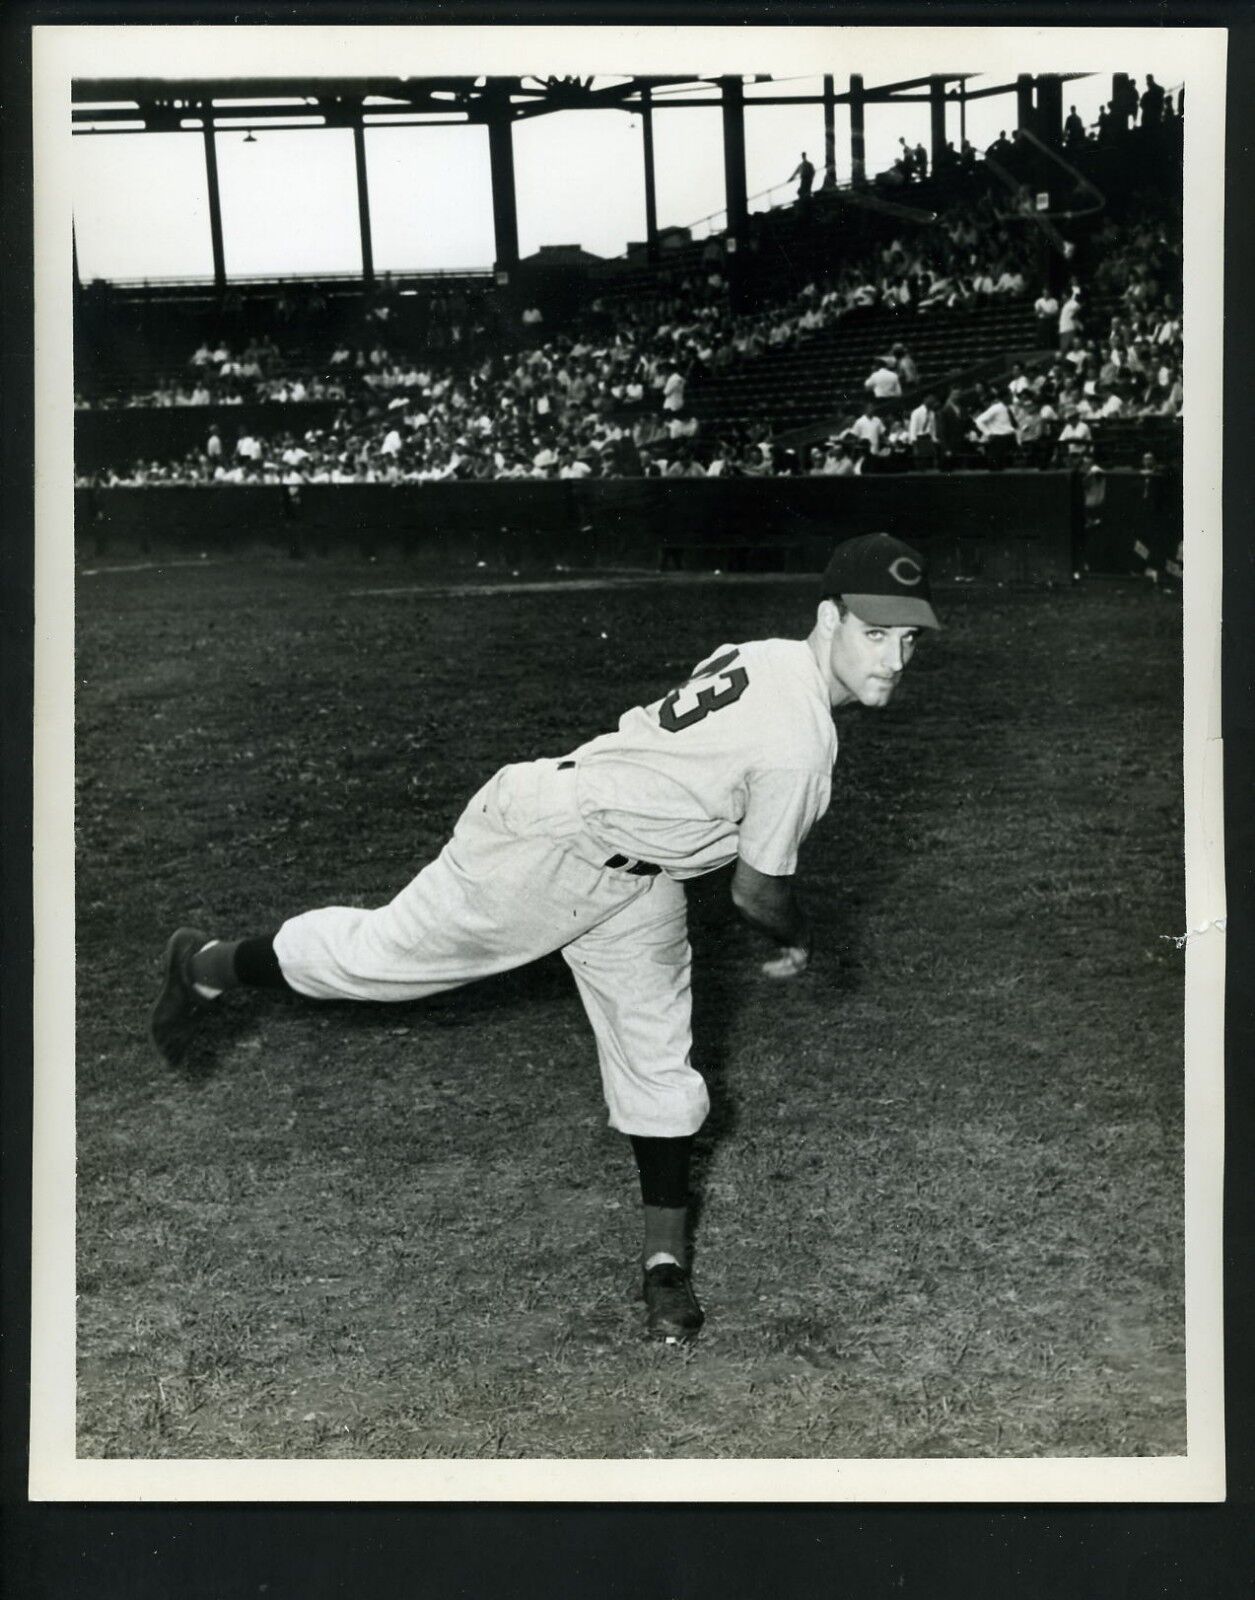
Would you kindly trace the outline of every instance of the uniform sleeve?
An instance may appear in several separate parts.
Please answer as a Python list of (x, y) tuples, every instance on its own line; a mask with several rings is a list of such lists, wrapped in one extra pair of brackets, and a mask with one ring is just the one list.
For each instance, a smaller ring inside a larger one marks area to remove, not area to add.
[(774, 768), (750, 775), (747, 804), (739, 830), (739, 855), (752, 869), (769, 876), (791, 876), (796, 870), (799, 845), (828, 808), (831, 791), (831, 776), (825, 772)]

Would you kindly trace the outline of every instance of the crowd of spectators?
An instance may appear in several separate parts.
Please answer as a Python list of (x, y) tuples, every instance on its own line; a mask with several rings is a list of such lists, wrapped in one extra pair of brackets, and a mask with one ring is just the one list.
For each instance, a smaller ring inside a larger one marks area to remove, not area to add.
[[(1021, 467), (1042, 469), (1083, 465), (1093, 460), (1109, 423), (1151, 419), (1175, 423), (1183, 414), (1179, 350), (1174, 355), (1172, 344), (1133, 339), (1126, 318), (1116, 315), (1104, 340), (1079, 341), (1064, 355), (1037, 363), (1014, 362), (1006, 379), (927, 392), (913, 404), (888, 412), (871, 392), (858, 416), (823, 443), (810, 447), (803, 470), (823, 475), (932, 469)], [(892, 369), (882, 364), (872, 376), (883, 384)], [(1161, 326), (1172, 323), (1170, 309)]]
[[(1060, 297), (1044, 287), (1034, 303), (1039, 345), (1054, 353), (1013, 362), (1005, 379), (919, 395), (916, 365), (901, 342), (877, 359), (864, 384), (867, 398), (861, 414), (809, 453), (804, 470), (828, 474), (928, 468), (1023, 466), (1041, 468), (1077, 465), (1091, 461), (1109, 425), (1150, 420), (1172, 425), (1184, 416), (1180, 244), (1162, 220), (1142, 215), (1120, 224), (1108, 223), (1097, 236), (1094, 292), (1117, 308), (1103, 320), (1090, 310), (1091, 294), (1074, 279)], [(893, 404), (914, 390), (912, 405)]]
[[(103, 483), (423, 482), (443, 479), (858, 472), (961, 465), (1062, 465), (1094, 446), (1094, 430), (1115, 419), (1181, 417), (1180, 251), (1160, 220), (1108, 223), (1095, 240), (1092, 292), (1119, 299), (1119, 312), (1101, 329), (1088, 309), (1092, 286), (1073, 283), (1059, 297), (1044, 288), (1034, 303), (1042, 357), (1012, 371), (1005, 383), (921, 396), (919, 371), (902, 341), (897, 339), (866, 380), (869, 406), (809, 454), (773, 445), (766, 428), (703, 424), (689, 404), (692, 387), (767, 353), (800, 344), (847, 318), (888, 310), (904, 333), (918, 316), (1027, 297), (1034, 258), (1031, 231), (1001, 215), (988, 195), (946, 212), (935, 226), (882, 239), (859, 260), (840, 262), (776, 305), (735, 313), (717, 251), (695, 268), (655, 279), (651, 294), (603, 292), (569, 331), (549, 333), (532, 306), (515, 329), (514, 345), (474, 359), (401, 352), (394, 303), (386, 293), (369, 302), (355, 336), (285, 352), (268, 332), (242, 341), (206, 338), (188, 358), (186, 375), (115, 403), (143, 407), (275, 404), (274, 424), (232, 428), (222, 419), (178, 459), (142, 461), (94, 479)], [(332, 401), (313, 426), (301, 423), (301, 401)]]
[(344, 403), (330, 426), (302, 429), (290, 410), (264, 440), (245, 430), (229, 445), (219, 428), (176, 462), (141, 462), (106, 482), (424, 481), (448, 477), (588, 476), (763, 469), (761, 440), (730, 429), (691, 448), (702, 427), (687, 404), (691, 385), (772, 350), (788, 349), (851, 315), (885, 307), (903, 316), (1023, 294), (1025, 248), (982, 203), (950, 216), (925, 242), (892, 238), (859, 263), (846, 263), (778, 305), (734, 314), (724, 277), (714, 263), (684, 274), (653, 296), (594, 300), (579, 331), (544, 335), (531, 323), (517, 348), (463, 366), (394, 354), (384, 328), (366, 327), (358, 339), (339, 341), (317, 364), (298, 369), (269, 336), (251, 339), (237, 351), (224, 341), (205, 340), (188, 359), (188, 374), (120, 404), (158, 406), (332, 400)]

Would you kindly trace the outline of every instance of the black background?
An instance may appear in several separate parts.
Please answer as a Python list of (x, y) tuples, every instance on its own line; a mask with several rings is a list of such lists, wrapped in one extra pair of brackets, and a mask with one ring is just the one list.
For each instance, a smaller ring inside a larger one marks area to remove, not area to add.
[[(698, 1595), (1084, 1596), (1226, 1600), (1255, 1593), (1255, 1300), (1250, 1263), (1255, 1221), (1255, 1097), (1249, 1065), (1255, 1058), (1255, 825), (1255, 480), (1251, 448), (1255, 202), (1255, 18), (1244, 4), (918, 5), (576, 5), (320, 5), (36, 4), (9, 4), (3, 19), (0, 143), (3, 508), (0, 548), (0, 840), (0, 1151), (3, 1161), (3, 1264), (1, 1584), (15, 1600), (152, 1600), (263, 1596), (270, 1600), (321, 1600), (325, 1597), (546, 1595), (685, 1600)], [(1113, 1507), (921, 1507), (203, 1506), (29, 1505), (25, 1498), (28, 1404), (31, 1069), (31, 726), (33, 618), (33, 300), (30, 121), (30, 27), (35, 24), (342, 23), (579, 23), (1062, 26), (1082, 26), (1229, 26), (1226, 211), (1224, 707), (1228, 920), (1226, 1240), (1226, 1395), (1229, 1495), (1226, 1506)]]

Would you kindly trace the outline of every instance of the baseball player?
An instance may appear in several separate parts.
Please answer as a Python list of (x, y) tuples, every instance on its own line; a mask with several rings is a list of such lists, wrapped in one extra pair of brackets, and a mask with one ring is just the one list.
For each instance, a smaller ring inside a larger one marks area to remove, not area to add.
[(777, 946), (761, 970), (773, 979), (788, 980), (806, 971), (811, 935), (793, 889), (799, 846), (828, 808), (837, 741), (831, 710), (850, 704), (887, 705), (924, 628), (937, 629), (923, 557), (888, 534), (875, 533), (838, 544), (827, 567), (809, 637), (722, 645), (697, 665), (689, 678), (654, 703), (626, 711), (616, 729), (560, 757), (504, 766), (470, 800), (444, 849), (388, 904), (373, 910), (331, 907), (295, 916), (270, 935), (223, 942), (190, 927), (178, 930), (166, 945), (163, 987), (150, 1018), (153, 1043), (168, 1062), (180, 1060), (204, 1011), (223, 991), (240, 985), (286, 989), (315, 1000), (413, 1001), (562, 950), (593, 1028), (610, 1125), (630, 1138), (639, 1171), (644, 1216), (643, 1285), (649, 1334), (672, 1341), (691, 1339), (704, 1321), (687, 1269), (690, 1146), (709, 1108), (705, 1082), (691, 1064), (690, 958), (684, 880), (735, 863), (730, 894), (741, 916)]

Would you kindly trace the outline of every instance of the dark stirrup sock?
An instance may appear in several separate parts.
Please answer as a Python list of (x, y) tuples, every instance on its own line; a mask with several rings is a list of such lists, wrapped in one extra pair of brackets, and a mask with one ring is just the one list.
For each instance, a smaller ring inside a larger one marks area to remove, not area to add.
[(689, 1197), (689, 1171), (693, 1136), (670, 1138), (631, 1135), (630, 1140), (639, 1170), (642, 1199), (645, 1205), (651, 1207), (682, 1208), (687, 1206)]
[(234, 950), (234, 969), (239, 983), (247, 986), (277, 989), (295, 993), (283, 975), (274, 947), (274, 934), (242, 939)]
[(281, 971), (273, 944), (273, 934), (236, 941), (212, 941), (191, 957), (190, 974), (193, 981), (205, 994), (213, 994), (242, 985), (292, 991)]
[(647, 1270), (660, 1260), (670, 1260), (684, 1268), (687, 1262), (688, 1190), (692, 1136), (673, 1138), (630, 1136), (639, 1171), (643, 1206), (644, 1233), (643, 1258)]

